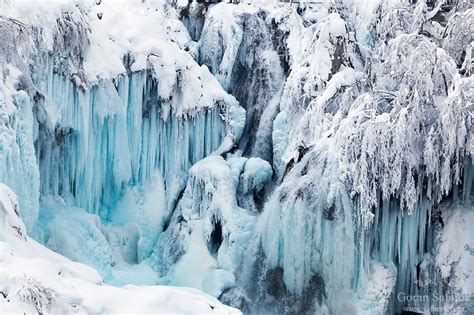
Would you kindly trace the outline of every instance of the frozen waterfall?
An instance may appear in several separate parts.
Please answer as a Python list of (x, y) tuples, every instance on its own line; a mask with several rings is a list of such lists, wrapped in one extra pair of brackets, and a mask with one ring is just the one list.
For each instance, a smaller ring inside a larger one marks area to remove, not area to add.
[[(249, 314), (400, 314), (407, 312), (445, 314), (474, 312), (474, 122), (474, 95), (472, 25), (474, 13), (468, 0), (444, 1), (303, 1), (296, 3), (269, 1), (246, 1), (242, 3), (129, 0), (117, 5), (113, 0), (34, 2), (0, 0), (0, 224), (0, 279), (16, 275), (12, 262), (24, 263), (30, 278), (0, 285), (0, 305), (8, 310), (44, 313), (82, 311), (124, 311), (104, 297), (108, 292), (143, 295), (149, 310), (170, 310), (162, 296), (155, 303), (149, 294), (169, 294), (197, 301), (201, 308), (173, 308), (194, 311), (235, 312), (214, 299), (191, 290), (147, 286), (193, 287)], [(61, 290), (71, 283), (61, 275), (62, 269), (79, 283), (81, 301), (69, 301), (71, 293)], [(48, 279), (41, 277), (30, 260), (36, 256), (47, 269)], [(101, 294), (96, 301), (82, 291), (86, 286)], [(99, 272), (51, 253), (43, 245), (69, 259), (92, 266)], [(10, 292), (18, 292), (10, 304)]]

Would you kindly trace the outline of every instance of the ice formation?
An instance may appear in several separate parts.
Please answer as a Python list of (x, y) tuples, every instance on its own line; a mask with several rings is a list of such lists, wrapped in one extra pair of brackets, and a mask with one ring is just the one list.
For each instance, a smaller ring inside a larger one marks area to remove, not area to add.
[[(105, 219), (108, 214), (106, 208), (114, 205), (125, 185), (132, 183), (138, 185), (149, 179), (152, 172), (159, 171), (167, 188), (169, 203), (173, 202), (190, 166), (212, 152), (221, 153), (229, 150), (240, 137), (244, 123), (242, 111), (233, 97), (225, 93), (205, 67), (200, 66), (177, 44), (168, 39), (170, 33), (180, 31), (161, 26), (153, 41), (138, 35), (168, 19), (158, 14), (149, 17), (145, 8), (133, 10), (129, 23), (119, 23), (124, 30), (116, 30), (117, 34), (108, 29), (121, 15), (113, 4), (104, 3), (102, 8), (108, 12), (98, 23), (94, 15), (89, 24), (80, 10), (71, 5), (70, 11), (63, 11), (58, 23), (60, 28), (56, 30), (48, 25), (37, 25), (25, 40), (39, 46), (25, 47), (26, 50), (39, 50), (31, 57), (34, 61), (13, 60), (13, 65), (9, 63), (4, 70), (10, 78), (4, 88), (11, 89), (14, 84), (23, 84), (33, 95), (34, 105), (19, 92), (5, 93), (5, 105), (20, 103), (17, 107), (28, 113), (28, 107), (34, 107), (37, 122), (28, 124), (31, 135), (24, 131), (26, 149), (34, 142), (40, 171), (40, 190), (43, 195), (73, 195), (75, 205), (100, 214)], [(21, 24), (15, 24), (16, 16), (22, 13), (9, 8), (3, 24), (7, 31), (4, 36), (12, 36), (11, 46), (16, 45), (23, 33)], [(64, 41), (63, 45), (48, 46), (49, 37)], [(38, 71), (21, 72), (18, 67), (39, 67)], [(68, 54), (78, 54), (77, 58), (63, 62), (62, 57)], [(91, 38), (84, 38), (86, 28), (91, 28)], [(25, 211), (34, 211), (37, 205), (25, 206)], [(8, 117), (23, 114), (6, 111)], [(149, 18), (140, 24), (135, 21), (142, 17)], [(27, 220), (28, 226), (33, 225), (35, 216), (33, 212), (31, 222)], [(42, 13), (31, 8), (33, 17)], [(20, 200), (30, 200), (25, 192)], [(15, 188), (24, 186), (11, 184)], [(127, 32), (126, 37), (118, 37)], [(5, 176), (8, 180), (14, 176)]]
[[(248, 313), (385, 314), (407, 312), (474, 313), (473, 287), (474, 111), (473, 46), (472, 27), (474, 12), (468, 0), (446, 1), (303, 1), (297, 5), (273, 1), (245, 1), (239, 4), (174, 1), (129, 0), (119, 6), (111, 0), (54, 1), (49, 5), (19, 1), (0, 2), (0, 181), (10, 186), (18, 196), (18, 206), (3, 216), (2, 262), (6, 265), (38, 254), (55, 277), (48, 285), (31, 268), (32, 278), (18, 282), (16, 304), (25, 299), (19, 286), (34, 287), (37, 312), (67, 311), (74, 305), (83, 311), (124, 311), (122, 303), (108, 310), (110, 302), (101, 298), (104, 293), (143, 295), (151, 309), (180, 311), (178, 306), (164, 302), (169, 291), (154, 284), (194, 287)], [(95, 285), (100, 277), (91, 269), (67, 267), (78, 282), (97, 288), (97, 300), (76, 291), (84, 300), (58, 306), (52, 302), (68, 284), (54, 272), (59, 259), (31, 239), (10, 241), (10, 225), (25, 238), (28, 233), (42, 244), (71, 259), (94, 267), (108, 285), (137, 284), (146, 287)], [(213, 299), (199, 295), (203, 313), (209, 305), (222, 307)], [(196, 291), (170, 291), (191, 300)], [(147, 300), (150, 295), (163, 296), (155, 301)], [(4, 196), (14, 194), (3, 185)], [(27, 307), (4, 302), (5, 307)], [(128, 310), (137, 311), (139, 306), (134, 304)], [(14, 269), (5, 269), (10, 278)]]
[(85, 265), (75, 262), (55, 253), (28, 237), (25, 226), (19, 216), (19, 209), (17, 197), (8, 186), (0, 184), (0, 221), (1, 225), (0, 236), (0, 277), (2, 281), (0, 288), (1, 295), (0, 306), (3, 313), (18, 313), (25, 312), (34, 314), (73, 313), (118, 313), (126, 312), (193, 313), (242, 314), (237, 310), (223, 305), (216, 299), (192, 289), (156, 286), (127, 286), (120, 288), (102, 284), (103, 280), (95, 270)]

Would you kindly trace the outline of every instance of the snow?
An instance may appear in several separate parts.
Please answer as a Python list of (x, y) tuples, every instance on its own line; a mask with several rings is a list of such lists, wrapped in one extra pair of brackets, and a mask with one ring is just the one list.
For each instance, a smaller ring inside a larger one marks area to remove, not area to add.
[(241, 181), (243, 184), (243, 189), (244, 193), (248, 193), (252, 191), (260, 191), (263, 187), (264, 183), (268, 181), (271, 177), (273, 173), (271, 166), (268, 162), (258, 158), (250, 158), (245, 164), (244, 171), (241, 176)]
[[(189, 16), (178, 18), (181, 11), (171, 1), (60, 0), (47, 3), (21, 1), (0, 3), (0, 180), (13, 188), (18, 197), (1, 185), (0, 204), (10, 215), (1, 217), (1, 251), (3, 275), (15, 275), (8, 284), (8, 308), (46, 313), (138, 311), (192, 311), (208, 313), (218, 298), (251, 313), (400, 313), (410, 304), (397, 299), (397, 295), (472, 295), (472, 231), (474, 130), (473, 117), (472, 36), (467, 35), (473, 11), (465, 0), (451, 8), (437, 4), (433, 10), (423, 1), (326, 1), (316, 4), (293, 5), (264, 0), (233, 4), (179, 4)], [(174, 301), (195, 299), (193, 290), (158, 287), (154, 284), (194, 287), (214, 297), (199, 295), (196, 307), (190, 304), (175, 305)], [(447, 314), (461, 308), (474, 312), (468, 303), (422, 303), (415, 307), (442, 307)], [(72, 263), (29, 239), (27, 233), (54, 251), (80, 263)], [(23, 224), (9, 204), (18, 205)]]
[[(0, 204), (2, 212), (2, 230), (6, 231), (10, 229), (14, 229), (17, 237), (26, 238), (26, 230), (25, 226), (19, 216), (19, 212), (18, 197), (9, 187), (2, 183), (0, 183), (0, 192), (1, 190), (0, 199)], [(4, 239), (10, 235), (8, 234)]]
[[(418, 228), (429, 224), (430, 209), (444, 197), (459, 178), (472, 129), (467, 107), (460, 108), (458, 103), (470, 98), (469, 78), (454, 77), (456, 70), (453, 60), (430, 41), (418, 35), (401, 35), (388, 42), (381, 62), (373, 65), (371, 92), (361, 93), (364, 77), (345, 64), (316, 93), (299, 87), (314, 76), (320, 80), (326, 79), (316, 75), (321, 68), (295, 68), (288, 78), (282, 103), (283, 115), (291, 113), (285, 120), (290, 127), (289, 136), (290, 142), (285, 153), (281, 154), (287, 166), (282, 182), (272, 194), (258, 223), (263, 247), (270, 269), (280, 267), (284, 269), (283, 279), (287, 288), (297, 294), (302, 294), (313, 274), (323, 274), (328, 307), (335, 312), (343, 312), (339, 293), (350, 286), (346, 281), (352, 277), (361, 293), (357, 304), (363, 309), (386, 311), (390, 306), (386, 298), (392, 292), (413, 292), (414, 267), (425, 258), (422, 244), (430, 243), (433, 231)], [(369, 260), (369, 253), (391, 271), (396, 263), (396, 274), (382, 277)], [(301, 106), (301, 97), (309, 99), (307, 108), (298, 108), (291, 103)], [(353, 240), (352, 227), (364, 234)], [(374, 294), (381, 303), (376, 305), (369, 302)], [(426, 176), (428, 187), (420, 183), (420, 176)], [(441, 166), (439, 156), (449, 156)], [(281, 132), (276, 124), (275, 137)], [(325, 40), (324, 34), (317, 39)], [(355, 131), (362, 126), (362, 132)], [(420, 148), (427, 148), (426, 154)]]
[[(196, 113), (205, 108), (212, 108), (217, 101), (232, 103), (232, 98), (224, 93), (216, 79), (211, 75), (205, 66), (199, 66), (185, 50), (190, 43), (190, 37), (183, 25), (175, 20), (172, 13), (165, 14), (161, 4), (157, 4), (157, 9), (152, 9), (147, 5), (138, 0), (125, 2), (118, 6), (111, 0), (103, 0), (100, 5), (94, 6), (88, 14), (91, 32), (90, 39), (90, 46), (85, 56), (84, 71), (89, 81), (94, 83), (102, 79), (112, 79), (127, 72), (126, 66), (130, 66), (130, 71), (135, 72), (151, 69), (155, 78), (159, 81), (158, 88), (158, 95), (162, 100), (178, 99), (170, 104), (176, 116)], [(123, 60), (128, 55), (132, 57), (129, 65), (124, 64)], [(95, 17), (98, 12), (102, 13), (102, 19)]]
[(196, 313), (241, 314), (238, 310), (223, 305), (215, 299), (194, 289), (184, 288), (153, 286), (134, 286), (114, 287), (103, 284), (101, 278), (93, 268), (72, 261), (51, 251), (34, 241), (26, 235), (26, 230), (21, 220), (15, 212), (18, 206), (15, 194), (5, 184), (0, 184), (0, 212), (2, 227), (0, 234), (0, 288), (1, 293), (0, 306), (3, 312), (10, 313), (24, 312), (33, 313), (67, 313), (74, 312), (97, 313), (147, 312), (172, 313)]
[[(165, 284), (190, 286), (200, 289), (217, 297), (226, 289), (232, 287), (235, 283), (235, 273), (242, 262), (244, 246), (250, 238), (255, 219), (247, 210), (241, 208), (237, 205), (236, 194), (239, 183), (235, 181), (243, 170), (245, 158), (240, 161), (234, 160), (227, 162), (220, 156), (210, 156), (196, 163), (190, 170), (189, 178), (182, 198), (178, 204), (170, 223), (170, 228), (164, 232), (150, 260), (151, 265), (167, 274), (163, 280)], [(173, 242), (172, 246), (167, 245), (169, 241)], [(241, 166), (236, 168), (238, 162)]]
[(367, 284), (367, 287), (364, 292), (364, 296), (360, 299), (359, 306), (360, 307), (359, 312), (366, 314), (383, 314), (388, 308), (390, 297), (394, 292), (396, 281), (396, 269), (394, 265), (387, 268), (376, 261), (374, 261), (371, 266), (372, 271), (371, 276)]
[[(133, 56), (133, 62), (130, 66), (132, 71), (136, 72), (147, 68), (147, 62), (157, 65), (153, 67), (157, 72), (157, 76), (164, 75), (163, 79), (164, 85), (161, 91), (164, 97), (170, 95), (175, 75), (175, 64), (179, 64), (179, 67), (185, 67), (187, 56), (180, 48), (185, 48), (189, 43), (190, 39), (188, 33), (180, 23), (173, 23), (171, 18), (164, 13), (164, 3), (157, 2), (151, 5), (137, 0), (123, 1), (118, 6), (116, 1), (104, 0), (98, 5), (92, 6), (88, 13), (91, 32), (90, 39), (90, 46), (85, 57), (84, 69), (90, 81), (94, 81), (98, 79), (112, 79), (127, 71), (123, 62), (123, 57), (128, 54)], [(101, 19), (98, 18), (97, 14), (101, 14)], [(150, 55), (155, 57), (149, 60)]]

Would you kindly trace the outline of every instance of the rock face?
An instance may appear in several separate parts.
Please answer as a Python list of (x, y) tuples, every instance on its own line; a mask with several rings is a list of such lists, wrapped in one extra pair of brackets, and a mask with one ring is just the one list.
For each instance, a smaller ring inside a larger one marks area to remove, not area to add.
[[(194, 287), (249, 313), (400, 313), (404, 311), (473, 312), (473, 269), (472, 240), (474, 184), (474, 80), (472, 76), (472, 9), (465, 0), (446, 3), (438, 1), (364, 3), (343, 0), (332, 3), (301, 3), (298, 7), (261, 1), (244, 4), (207, 4), (160, 1), (130, 1), (119, 7), (112, 1), (62, 1), (46, 6), (40, 3), (0, 3), (0, 179), (17, 193), (4, 186), (0, 207), (5, 234), (3, 256), (22, 258), (11, 243), (40, 248), (27, 233), (46, 246), (74, 260), (93, 266), (108, 284), (168, 285)], [(76, 294), (82, 297), (56, 309), (58, 297), (65, 293), (56, 287), (65, 280), (58, 274), (50, 287), (32, 271), (31, 276), (15, 283), (16, 310), (29, 304), (38, 313), (79, 311), (125, 311), (104, 298), (96, 303), (82, 291)], [(96, 292), (116, 291), (118, 295), (143, 294), (147, 305), (161, 309), (164, 299), (148, 300), (151, 294), (167, 294), (165, 288), (114, 288), (103, 285)], [(209, 298), (193, 311), (219, 310), (220, 304)], [(95, 271), (87, 268), (93, 282), (101, 281)], [(129, 311), (138, 311), (139, 304), (131, 304)], [(6, 303), (13, 295), (3, 291)]]

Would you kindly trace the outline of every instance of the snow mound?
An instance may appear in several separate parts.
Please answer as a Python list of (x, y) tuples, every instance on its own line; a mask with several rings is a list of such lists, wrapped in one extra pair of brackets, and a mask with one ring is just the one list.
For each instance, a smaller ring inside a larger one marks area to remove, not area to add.
[(0, 221), (1, 225), (0, 234), (0, 307), (4, 313), (52, 314), (81, 313), (116, 313), (123, 312), (146, 313), (192, 313), (241, 314), (238, 310), (225, 306), (215, 299), (194, 289), (156, 286), (134, 286), (114, 287), (103, 284), (100, 276), (95, 270), (82, 264), (73, 262), (53, 252), (39, 244), (27, 236), (25, 227), (18, 214), (18, 202), (16, 196), (7, 185), (0, 184)]
[[(241, 158), (237, 160), (227, 161), (220, 156), (210, 156), (198, 162), (190, 169), (188, 182), (171, 220), (169, 226), (163, 234), (151, 259), (153, 265), (162, 272), (168, 274), (163, 280), (166, 284), (191, 286), (202, 290), (217, 297), (225, 290), (235, 285), (235, 273), (241, 265), (245, 247), (251, 237), (255, 219), (249, 211), (238, 206), (236, 197), (240, 175), (243, 171), (247, 159)], [(258, 185), (263, 178), (259, 173), (252, 174), (249, 169), (247, 177), (253, 181), (253, 185)]]
[(248, 193), (253, 190), (260, 191), (263, 187), (264, 183), (268, 181), (271, 177), (273, 173), (271, 166), (268, 162), (258, 158), (250, 158), (245, 165), (244, 172), (241, 176), (241, 181), (243, 184), (243, 189), (244, 193)]

